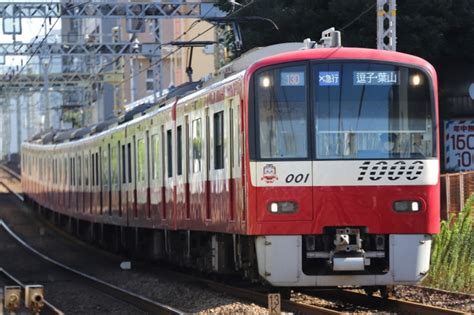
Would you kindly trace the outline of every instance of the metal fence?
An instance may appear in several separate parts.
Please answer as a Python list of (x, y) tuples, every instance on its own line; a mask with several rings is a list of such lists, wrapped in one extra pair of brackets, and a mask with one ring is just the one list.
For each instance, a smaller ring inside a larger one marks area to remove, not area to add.
[(474, 191), (474, 170), (469, 172), (446, 174), (441, 175), (441, 219), (447, 220), (451, 214), (458, 213), (464, 206), (466, 200)]

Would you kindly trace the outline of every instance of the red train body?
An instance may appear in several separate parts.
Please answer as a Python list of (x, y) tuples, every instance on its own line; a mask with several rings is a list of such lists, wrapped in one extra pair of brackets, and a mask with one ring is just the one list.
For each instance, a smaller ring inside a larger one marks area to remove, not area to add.
[(118, 226), (156, 232), (158, 237), (148, 241), (161, 253), (193, 264), (200, 255), (207, 258), (206, 268), (221, 272), (232, 269), (258, 272), (261, 278), (277, 286), (378, 286), (418, 282), (428, 271), (431, 237), (439, 229), (439, 161), (437, 95), (437, 78), (433, 67), (422, 59), (401, 53), (357, 48), (325, 48), (291, 51), (260, 59), (239, 71), (183, 96), (165, 100), (133, 120), (78, 140), (54, 144), (25, 143), (22, 148), (22, 181), (25, 194), (36, 203), (68, 218), (101, 226)]

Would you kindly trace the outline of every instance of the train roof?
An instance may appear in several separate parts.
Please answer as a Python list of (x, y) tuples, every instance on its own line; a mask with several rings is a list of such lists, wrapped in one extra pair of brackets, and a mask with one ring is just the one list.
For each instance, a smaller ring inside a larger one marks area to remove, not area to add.
[(405, 64), (412, 64), (420, 66), (430, 71), (433, 76), (437, 75), (434, 68), (429, 62), (419, 57), (399, 52), (366, 48), (344, 47), (337, 47), (333, 48), (328, 48), (306, 49), (288, 52), (270, 56), (263, 58), (252, 64), (248, 71), (251, 73), (257, 69), (266, 66), (279, 63), (292, 62), (311, 60), (334, 60), (338, 59), (365, 60), (375, 60), (385, 62), (391, 62)]
[(57, 132), (55, 136), (53, 138), (53, 143), (59, 143), (67, 141), (69, 141), (71, 136), (77, 129), (73, 128), (68, 130)]
[(58, 143), (82, 139), (89, 135), (98, 134), (118, 125), (125, 124), (156, 109), (169, 105), (173, 99), (180, 98), (181, 102), (197, 95), (191, 92), (199, 91), (203, 93), (214, 86), (222, 84), (244, 73), (250, 74), (262, 67), (274, 64), (292, 62), (312, 60), (332, 60), (343, 59), (376, 60), (417, 65), (426, 68), (436, 79), (436, 72), (430, 63), (418, 57), (398, 52), (363, 48), (340, 47), (340, 39), (333, 28), (323, 32), (323, 38), (318, 42), (312, 42), (309, 38), (302, 42), (282, 43), (253, 49), (234, 60), (229, 64), (219, 69), (212, 79), (205, 82), (199, 81), (185, 83), (177, 87), (173, 87), (156, 94), (145, 97), (126, 106), (128, 110), (121, 116), (108, 119), (95, 125), (73, 130), (62, 131), (56, 136), (57, 131), (52, 130), (38, 136), (33, 137), (30, 141), (45, 144), (52, 143), (54, 137), (54, 143)]
[(108, 129), (108, 128), (112, 126), (116, 126), (118, 124), (119, 118), (114, 116), (112, 116), (105, 120), (92, 127), (91, 132), (91, 134), (96, 134)]

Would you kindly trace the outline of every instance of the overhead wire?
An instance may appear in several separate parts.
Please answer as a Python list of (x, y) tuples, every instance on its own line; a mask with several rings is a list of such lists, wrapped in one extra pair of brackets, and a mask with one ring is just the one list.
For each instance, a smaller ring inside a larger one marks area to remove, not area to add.
[[(37, 34), (33, 39), (33, 42), (29, 44), (33, 46), (34, 45), (38, 39), (40, 35), (43, 30), (44, 27), (46, 27), (47, 21), (47, 17), (45, 17), (43, 22)], [(13, 66), (9, 66), (9, 69), (8, 69), (6, 74), (4, 75), (8, 75), (9, 70), (12, 69)], [(23, 70), (23, 65), (22, 67), (19, 71), (18, 74), (22, 72)], [(53, 2), (53, 0), (52, 0), (50, 4), (54, 3)]]
[(345, 29), (353, 24), (357, 21), (363, 16), (366, 14), (372, 9), (376, 6), (376, 2), (373, 3), (373, 4), (368, 7), (368, 8), (363, 11), (356, 17), (348, 23), (341, 28), (340, 27), (340, 31), (346, 30)]
[[(12, 80), (14, 80), (26, 67), (32, 59), (42, 47), (42, 46), (47, 39), (50, 34), (63, 15), (63, 13), (61, 13), (56, 19), (55, 21), (36, 48), (27, 61), (18, 72), (13, 76)], [(76, 5), (71, 7), (72, 8), (78, 7), (91, 2), (91, 0)], [(45, 25), (46, 23), (46, 17), (45, 19)]]
[[(140, 70), (126, 79), (122, 80), (119, 84), (122, 84), (128, 81), (129, 81), (142, 73), (148, 70), (152, 67), (163, 61), (183, 48), (185, 47), (181, 46), (179, 47), (178, 47), (174, 50), (159, 59), (153, 63), (152, 63), (146, 67)], [(228, 15), (226, 16), (231, 16), (243, 10), (255, 2), (252, 0), (247, 3), (243, 5), (238, 9), (232, 12)], [(198, 34), (189, 40), (191, 42), (211, 30), (217, 27), (219, 25), (215, 24), (217, 25), (213, 25), (202, 32)]]

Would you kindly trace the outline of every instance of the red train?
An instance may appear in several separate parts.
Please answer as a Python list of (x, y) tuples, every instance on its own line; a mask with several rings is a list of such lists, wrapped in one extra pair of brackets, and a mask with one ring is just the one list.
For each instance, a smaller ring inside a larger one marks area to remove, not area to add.
[(439, 230), (439, 164), (437, 84), (436, 72), (430, 64), (420, 58), (401, 53), (368, 49), (338, 47), (298, 49), (302, 45), (282, 44), (256, 50), (237, 60), (212, 80), (194, 90), (194, 83), (170, 93), (144, 111), (133, 110), (114, 123), (57, 135), (55, 141), (31, 141), (22, 145), (22, 179), (24, 191), (30, 200), (51, 211), (63, 221), (89, 230), (91, 235), (102, 241), (130, 247), (207, 271), (223, 272), (238, 271), (250, 276), (257, 276), (276, 286), (382, 286), (418, 282), (429, 270), (431, 238)]

